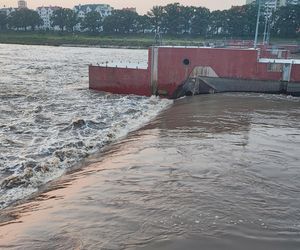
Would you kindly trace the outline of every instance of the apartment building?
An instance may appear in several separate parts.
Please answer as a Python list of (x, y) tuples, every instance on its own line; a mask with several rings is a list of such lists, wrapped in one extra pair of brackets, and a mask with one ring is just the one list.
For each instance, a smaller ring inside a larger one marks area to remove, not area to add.
[(85, 17), (87, 13), (94, 11), (98, 12), (103, 18), (107, 17), (107, 16), (111, 15), (112, 9), (112, 8), (110, 5), (106, 4), (87, 4), (85, 5), (78, 5), (73, 8), (74, 12), (79, 16), (77, 17), (83, 18)]
[(36, 10), (39, 15), (43, 21), (43, 25), (39, 27), (39, 29), (44, 30), (59, 30), (59, 27), (52, 27), (51, 18), (53, 14), (53, 12), (62, 7), (52, 6), (41, 6), (43, 7), (38, 7)]
[[(87, 4), (85, 5), (78, 5), (73, 8), (73, 10), (77, 15), (80, 19), (84, 19), (86, 17), (87, 13), (94, 11), (99, 13), (103, 19), (108, 16), (111, 15), (113, 9), (110, 5), (106, 4)], [(75, 30), (79, 31), (83, 31), (80, 23), (75, 26)]]

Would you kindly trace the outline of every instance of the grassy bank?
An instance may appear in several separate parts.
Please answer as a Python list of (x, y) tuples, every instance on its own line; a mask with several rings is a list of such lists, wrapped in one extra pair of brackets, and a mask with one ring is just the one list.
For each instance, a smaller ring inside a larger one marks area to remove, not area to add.
[[(154, 39), (153, 35), (126, 35), (120, 36), (116, 35), (112, 36), (106, 35), (98, 35), (96, 36), (84, 34), (75, 34), (47, 33), (20, 32), (9, 32), (5, 33), (0, 33), (0, 43), (15, 44), (40, 45), (60, 46), (64, 45), (85, 46), (117, 47), (146, 48), (154, 44)], [(203, 39), (195, 38), (197, 39), (188, 38), (190, 39), (182, 38), (170, 38), (172, 37), (163, 39), (165, 44), (172, 45), (202, 45)]]
[[(115, 35), (111, 36), (107, 35), (96, 35), (96, 36), (85, 34), (56, 33), (24, 32), (0, 32), (0, 43), (15, 44), (37, 45), (41, 45), (60, 46), (64, 45), (75, 46), (88, 46), (111, 47), (118, 47), (141, 48), (146, 48), (154, 44), (154, 39), (153, 34), (127, 35)], [(197, 46), (201, 45), (205, 42), (209, 42), (210, 41), (201, 38), (183, 37), (176, 38), (174, 37), (163, 37), (163, 43), (167, 45), (180, 45), (184, 46), (193, 45)], [(300, 43), (300, 39), (273, 39), (273, 42), (278, 43)], [(221, 41), (224, 39), (213, 39), (211, 41)]]

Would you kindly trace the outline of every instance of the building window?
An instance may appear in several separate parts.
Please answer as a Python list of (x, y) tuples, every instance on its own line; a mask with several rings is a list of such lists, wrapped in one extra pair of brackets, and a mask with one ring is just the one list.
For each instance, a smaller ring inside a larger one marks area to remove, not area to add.
[(274, 63), (268, 63), (268, 72), (281, 72), (283, 71), (283, 67), (282, 64)]

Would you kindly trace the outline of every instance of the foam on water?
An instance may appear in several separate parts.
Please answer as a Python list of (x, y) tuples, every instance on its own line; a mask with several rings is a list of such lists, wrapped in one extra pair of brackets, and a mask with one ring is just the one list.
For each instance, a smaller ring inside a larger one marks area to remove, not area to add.
[(98, 151), (104, 146), (124, 136), (129, 132), (142, 126), (173, 102), (153, 97), (122, 96), (98, 93), (88, 90), (87, 63), (108, 57), (115, 57), (122, 60), (129, 57), (133, 60), (147, 60), (146, 51), (136, 51), (99, 49), (57, 48), (32, 46), (0, 45), (0, 52), (2, 59), (0, 63), (0, 100), (1, 104), (0, 121), (0, 207), (4, 207), (14, 201), (21, 199), (38, 190), (39, 187), (47, 182), (60, 176), (69, 168), (73, 166), (86, 157)]

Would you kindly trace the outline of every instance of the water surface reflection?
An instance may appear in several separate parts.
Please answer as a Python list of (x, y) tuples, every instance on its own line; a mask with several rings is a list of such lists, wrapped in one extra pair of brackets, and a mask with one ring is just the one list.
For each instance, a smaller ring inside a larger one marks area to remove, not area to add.
[(145, 127), (133, 133), (127, 138), (110, 147), (104, 155), (96, 155), (88, 159), (87, 166), (64, 177), (48, 186), (49, 191), (18, 207), (5, 210), (2, 215), (16, 217), (12, 224), (7, 222), (1, 228), (2, 248), (25, 249), (184, 249), (300, 249), (300, 173), (299, 169), (300, 151), (300, 99), (280, 96), (247, 94), (222, 94), (207, 96), (198, 96), (179, 100), (170, 108)]

